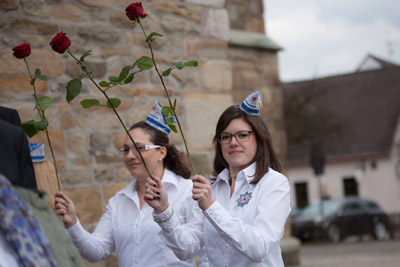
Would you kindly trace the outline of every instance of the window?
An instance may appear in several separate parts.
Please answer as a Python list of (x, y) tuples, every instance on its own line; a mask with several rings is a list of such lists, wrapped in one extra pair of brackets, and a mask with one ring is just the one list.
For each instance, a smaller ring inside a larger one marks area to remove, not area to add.
[(309, 204), (308, 195), (307, 183), (306, 182), (303, 182), (299, 183), (295, 183), (295, 190), (297, 207), (299, 208), (303, 208)]
[(355, 177), (347, 177), (343, 179), (343, 187), (344, 195), (345, 197), (352, 196), (358, 196), (358, 185), (356, 180)]

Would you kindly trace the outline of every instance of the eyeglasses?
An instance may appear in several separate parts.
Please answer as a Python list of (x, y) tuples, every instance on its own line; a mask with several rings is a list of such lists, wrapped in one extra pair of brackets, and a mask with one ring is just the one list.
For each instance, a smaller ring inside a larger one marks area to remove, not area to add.
[(161, 148), (161, 146), (159, 145), (137, 145), (137, 149), (134, 147), (131, 148), (127, 146), (125, 146), (119, 149), (120, 153), (120, 155), (124, 155), (129, 154), (129, 151), (132, 150), (132, 153), (139, 153), (136, 151), (140, 151), (141, 153), (148, 150), (153, 149)]
[(249, 140), (250, 136), (250, 134), (254, 131), (239, 131), (233, 134), (225, 133), (223, 133), (219, 134), (218, 138), (218, 142), (222, 144), (226, 144), (231, 142), (233, 135), (237, 141), (240, 142), (245, 142)]

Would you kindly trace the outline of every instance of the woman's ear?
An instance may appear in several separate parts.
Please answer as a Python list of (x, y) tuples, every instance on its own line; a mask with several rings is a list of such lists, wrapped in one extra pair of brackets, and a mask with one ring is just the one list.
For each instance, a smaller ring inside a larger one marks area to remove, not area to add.
[(161, 148), (160, 146), (159, 152), (160, 150), (160, 154), (159, 158), (164, 159), (166, 157), (167, 153), (167, 148), (163, 146)]

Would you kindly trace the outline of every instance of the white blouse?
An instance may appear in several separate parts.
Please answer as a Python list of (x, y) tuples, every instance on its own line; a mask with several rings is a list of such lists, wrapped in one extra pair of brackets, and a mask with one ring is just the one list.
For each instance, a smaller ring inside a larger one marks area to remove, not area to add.
[[(179, 260), (169, 248), (164, 243), (159, 236), (161, 229), (153, 219), (153, 209), (146, 203), (140, 211), (139, 197), (136, 190), (134, 190), (136, 183), (136, 178), (126, 188), (118, 192), (110, 201), (96, 228), (92, 234), (86, 231), (79, 222), (67, 230), (73, 242), (77, 247), (83, 257), (92, 262), (100, 261), (104, 259), (116, 248), (119, 264), (120, 267), (145, 266), (196, 266), (193, 257), (188, 258), (184, 261)], [(192, 181), (181, 177), (166, 169), (165, 169), (162, 181), (166, 188), (170, 204), (174, 207), (177, 219), (181, 223), (186, 225), (192, 229), (200, 229), (202, 224), (201, 211), (198, 207), (197, 203), (192, 199)], [(191, 231), (192, 235), (201, 236), (201, 231)]]
[[(275, 267), (284, 266), (281, 254), (280, 241), (284, 233), (284, 226), (290, 211), (290, 194), (289, 183), (286, 177), (270, 168), (267, 174), (256, 184), (249, 184), (255, 171), (255, 163), (238, 173), (234, 192), (230, 198), (229, 171), (226, 169), (219, 174), (212, 186), (212, 194), (215, 202), (204, 212), (203, 226), (204, 240), (195, 240), (196, 235), (188, 235), (192, 238), (181, 239), (175, 236), (179, 227), (179, 220), (172, 215), (169, 225), (173, 226), (173, 230), (164, 223), (159, 223), (163, 230), (161, 235), (165, 243), (175, 252), (178, 257), (188, 258), (199, 253), (198, 248), (191, 243), (198, 242), (204, 243), (209, 265), (217, 267), (226, 266), (266, 266)], [(170, 209), (166, 209), (164, 216), (168, 216)], [(190, 252), (185, 247), (191, 248)]]

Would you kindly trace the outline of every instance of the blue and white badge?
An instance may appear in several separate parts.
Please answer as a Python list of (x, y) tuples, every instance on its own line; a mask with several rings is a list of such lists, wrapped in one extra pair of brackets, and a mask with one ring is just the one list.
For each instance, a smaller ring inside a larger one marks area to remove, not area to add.
[(246, 192), (245, 194), (241, 194), (239, 198), (237, 199), (238, 205), (238, 206), (242, 207), (247, 204), (249, 203), (249, 201), (252, 197), (252, 192)]

